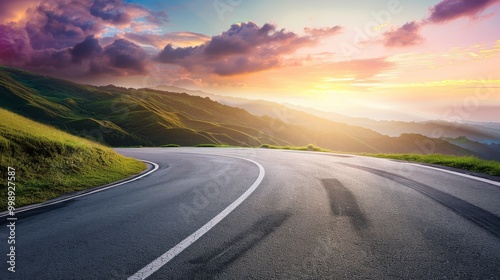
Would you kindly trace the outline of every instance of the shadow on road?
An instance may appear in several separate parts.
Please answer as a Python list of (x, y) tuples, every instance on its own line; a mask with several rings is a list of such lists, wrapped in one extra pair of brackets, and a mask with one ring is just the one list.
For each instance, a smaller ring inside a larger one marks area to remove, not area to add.
[(332, 178), (322, 179), (321, 181), (326, 192), (327, 192), (330, 204), (332, 214), (336, 216), (343, 216), (348, 217), (351, 224), (358, 232), (365, 229), (369, 226), (368, 220), (362, 210), (359, 206), (357, 202), (355, 197), (349, 189), (344, 186), (341, 182), (336, 179)]
[(291, 215), (290, 213), (282, 212), (278, 212), (261, 218), (245, 231), (236, 236), (222, 245), (196, 258), (189, 261), (192, 264), (198, 266), (190, 271), (189, 275), (184, 275), (188, 278), (205, 279), (209, 279), (220, 273), (228, 266), (242, 256), (249, 250), (264, 239), (276, 229), (282, 225)]

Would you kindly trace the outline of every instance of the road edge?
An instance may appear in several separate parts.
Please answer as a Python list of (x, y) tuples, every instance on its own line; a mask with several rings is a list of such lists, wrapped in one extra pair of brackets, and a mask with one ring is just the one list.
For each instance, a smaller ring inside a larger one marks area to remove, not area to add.
[[(144, 171), (136, 175), (134, 175), (125, 179), (104, 185), (99, 186), (84, 190), (73, 193), (67, 194), (39, 203), (23, 206), (15, 209), (15, 213), (20, 213), (53, 205), (85, 196), (96, 193), (106, 190), (128, 183), (138, 180), (158, 170), (159, 165), (153, 162), (139, 159), (137, 159), (147, 164), (148, 168)], [(0, 218), (8, 217), (10, 211), (4, 211), (0, 213)]]

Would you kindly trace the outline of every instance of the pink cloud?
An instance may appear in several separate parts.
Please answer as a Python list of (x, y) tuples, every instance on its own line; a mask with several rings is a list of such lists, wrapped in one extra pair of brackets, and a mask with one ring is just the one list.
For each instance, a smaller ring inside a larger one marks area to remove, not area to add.
[(365, 59), (346, 61), (329, 64), (325, 66), (324, 71), (332, 75), (342, 76), (346, 75), (353, 76), (357, 79), (362, 80), (368, 79), (376, 75), (385, 70), (391, 69), (395, 67), (395, 63), (386, 60), (386, 58), (374, 58), (370, 59)]
[(445, 22), (462, 17), (475, 17), (487, 8), (495, 4), (500, 2), (499, 0), (444, 0), (430, 8), (431, 15), (429, 16), (428, 20), (433, 23), (440, 23)]
[(421, 28), (421, 24), (417, 23), (416, 21), (412, 21), (405, 24), (397, 29), (388, 31), (383, 34), (383, 44), (387, 47), (405, 47), (410, 46), (417, 45), (424, 41), (424, 38), (420, 35)]
[(331, 36), (339, 34), (342, 30), (342, 27), (340, 26), (333, 26), (335, 27), (319, 28), (313, 28), (305, 27), (304, 30), (305, 33), (310, 35), (314, 37), (322, 37)]

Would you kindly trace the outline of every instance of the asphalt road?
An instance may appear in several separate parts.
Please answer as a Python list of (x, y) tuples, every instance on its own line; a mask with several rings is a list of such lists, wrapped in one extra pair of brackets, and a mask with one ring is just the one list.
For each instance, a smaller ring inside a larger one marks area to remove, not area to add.
[[(443, 279), (500, 279), (500, 186), (416, 165), (387, 160), (345, 155), (258, 149), (169, 148), (118, 149), (122, 154), (158, 163), (159, 170), (134, 182), (44, 208), (19, 213), (16, 225), (16, 273), (7, 272), (7, 222), (2, 218), (0, 248), (1, 256), (0, 279), (132, 279), (151, 267), (149, 279)], [(207, 231), (207, 223), (220, 216), (222, 211), (225, 215)], [(204, 230), (205, 235), (192, 236)]]

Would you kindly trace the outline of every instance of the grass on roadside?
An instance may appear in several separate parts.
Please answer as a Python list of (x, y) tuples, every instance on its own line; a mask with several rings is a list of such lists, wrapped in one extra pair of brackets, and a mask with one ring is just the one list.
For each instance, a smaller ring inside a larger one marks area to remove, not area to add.
[(500, 176), (500, 162), (491, 160), (489, 161), (470, 156), (457, 156), (437, 154), (431, 154), (427, 155), (419, 154), (362, 154), (362, 155), (380, 158), (384, 158), (401, 160), (433, 164), (457, 168), (474, 172), (487, 174), (495, 176)]
[(223, 145), (219, 144), (208, 143), (206, 144), (199, 144), (195, 146), (198, 147), (210, 147), (227, 148), (238, 147), (240, 146), (236, 146), (221, 144)]
[(162, 147), (180, 147), (180, 145), (176, 144), (167, 144), (165, 145), (160, 146)]
[(260, 148), (275, 149), (293, 150), (306, 151), (310, 151), (327, 152), (331, 152), (331, 150), (321, 148), (316, 146), (312, 144), (310, 144), (306, 146), (299, 147), (293, 146), (281, 146), (266, 144), (264, 144), (260, 146)]
[(197, 147), (220, 147), (220, 145), (210, 143), (208, 144), (199, 144), (195, 146)]
[(0, 169), (1, 180), (5, 182), (0, 190), (0, 211), (7, 210), (7, 167), (15, 168), (15, 207), (42, 202), (61, 195), (117, 181), (141, 172), (145, 169), (145, 163), (120, 155), (109, 148), (85, 139), (80, 138), (58, 130), (52, 127), (35, 122), (6, 110), (0, 109)]
[[(469, 156), (459, 156), (436, 154), (431, 154), (427, 155), (421, 154), (382, 154), (362, 153), (358, 155), (382, 158), (402, 160), (416, 162), (427, 163), (451, 167), (474, 172), (487, 174), (495, 176), (500, 176), (500, 162), (491, 160), (490, 161), (484, 160)], [(287, 146), (279, 146), (264, 144), (260, 148), (308, 151), (333, 152), (333, 151), (321, 148), (311, 144), (303, 147)]]

